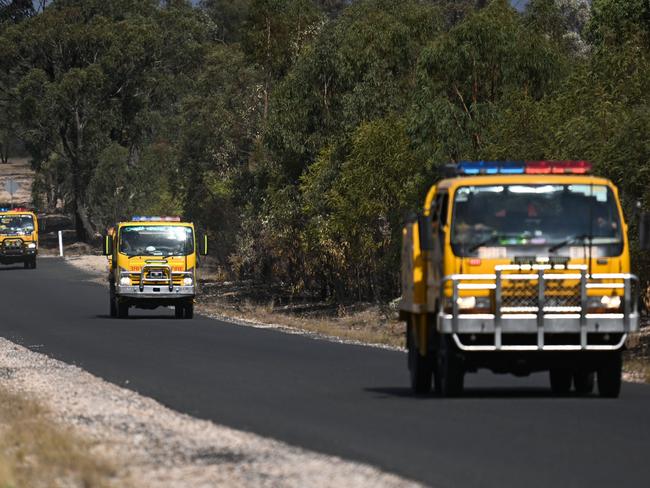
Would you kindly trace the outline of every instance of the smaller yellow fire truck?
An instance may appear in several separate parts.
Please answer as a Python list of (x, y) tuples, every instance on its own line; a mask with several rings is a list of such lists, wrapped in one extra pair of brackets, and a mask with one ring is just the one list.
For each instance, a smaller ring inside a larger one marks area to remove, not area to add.
[(207, 236), (197, 238), (193, 223), (181, 222), (179, 217), (152, 217), (136, 216), (130, 221), (117, 223), (104, 238), (104, 254), (108, 257), (109, 263), (110, 313), (111, 317), (127, 317), (130, 307), (152, 309), (162, 306), (174, 306), (176, 318), (192, 318), (197, 287), (196, 269), (199, 262), (197, 255), (207, 255)]
[(38, 251), (38, 224), (36, 215), (32, 212), (24, 208), (14, 208), (12, 209), (0, 208), (0, 264), (24, 263), (24, 267), (28, 269), (32, 269), (36, 268), (36, 258)]

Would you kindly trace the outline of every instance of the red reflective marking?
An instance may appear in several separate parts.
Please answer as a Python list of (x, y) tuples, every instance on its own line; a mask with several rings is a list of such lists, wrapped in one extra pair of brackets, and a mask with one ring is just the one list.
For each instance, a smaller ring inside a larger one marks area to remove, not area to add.
[(479, 258), (471, 258), (469, 261), (469, 265), (472, 266), (477, 266), (481, 265), (481, 259)]

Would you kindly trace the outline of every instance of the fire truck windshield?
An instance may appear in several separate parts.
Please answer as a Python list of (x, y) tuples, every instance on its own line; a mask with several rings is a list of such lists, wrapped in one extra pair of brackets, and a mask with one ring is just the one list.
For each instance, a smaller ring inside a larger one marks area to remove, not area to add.
[(543, 255), (555, 254), (573, 257), (580, 253), (584, 256), (586, 246), (593, 257), (619, 255), (622, 249), (622, 237), (620, 217), (613, 192), (605, 185), (570, 184), (566, 185), (551, 184), (543, 185), (511, 184), (487, 186), (468, 186), (457, 188), (454, 197), (451, 236), (452, 245), (455, 255), (503, 258), (524, 254)]
[(188, 255), (194, 252), (194, 242), (192, 228), (183, 226), (146, 226), (139, 225), (135, 226), (126, 226), (122, 227), (120, 234), (119, 248), (120, 252), (129, 256), (179, 256)]
[(0, 235), (26, 235), (31, 234), (34, 230), (34, 223), (32, 215), (2, 215), (0, 218)]

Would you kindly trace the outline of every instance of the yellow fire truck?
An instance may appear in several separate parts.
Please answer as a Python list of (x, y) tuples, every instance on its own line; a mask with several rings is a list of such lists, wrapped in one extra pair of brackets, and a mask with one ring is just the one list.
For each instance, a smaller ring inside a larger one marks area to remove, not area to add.
[(110, 316), (115, 317), (127, 317), (130, 307), (153, 309), (160, 306), (174, 306), (176, 318), (192, 318), (197, 287), (196, 269), (199, 263), (197, 255), (207, 255), (207, 236), (197, 238), (193, 223), (181, 222), (179, 217), (153, 217), (135, 216), (131, 221), (118, 223), (104, 239), (104, 253), (109, 259), (109, 282)]
[(618, 397), (621, 385), (622, 352), (627, 334), (638, 329), (638, 279), (631, 273), (627, 231), (616, 187), (608, 180), (591, 175), (591, 164), (584, 161), (481, 161), (460, 163), (449, 168), (453, 175), (436, 183), (428, 192), (422, 214), (408, 222), (403, 230), (401, 319), (405, 320), (411, 388), (419, 394), (429, 392), (433, 381), (438, 395), (455, 396), (463, 391), (465, 374), (482, 368), (524, 376), (536, 371), (548, 371), (553, 394), (566, 395), (574, 388), (577, 395), (591, 394), (596, 381), (601, 396)]
[(0, 209), (0, 264), (24, 263), (24, 267), (30, 269), (36, 268), (36, 258), (38, 251), (38, 223), (36, 215), (32, 212), (23, 208), (4, 209)]

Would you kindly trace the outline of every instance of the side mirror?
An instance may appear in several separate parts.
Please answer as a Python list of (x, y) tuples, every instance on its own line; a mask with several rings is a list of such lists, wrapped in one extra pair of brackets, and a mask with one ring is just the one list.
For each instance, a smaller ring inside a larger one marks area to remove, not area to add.
[(199, 236), (199, 251), (200, 255), (204, 256), (208, 255), (208, 239), (207, 234), (203, 234)]
[(434, 249), (433, 234), (433, 219), (431, 215), (426, 216), (424, 215), (418, 215), (418, 224), (420, 247), (421, 251), (431, 251)]
[(644, 251), (650, 250), (650, 214), (646, 212), (642, 212), (639, 218), (639, 248)]
[(112, 255), (113, 253), (113, 237), (110, 235), (105, 235), (103, 238), (103, 255), (108, 256)]

